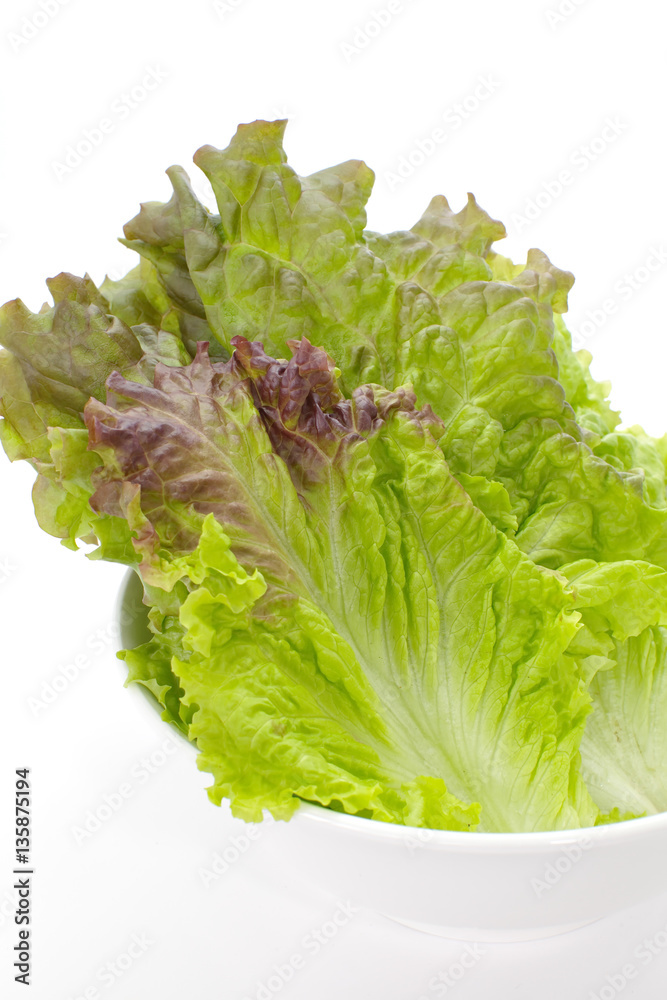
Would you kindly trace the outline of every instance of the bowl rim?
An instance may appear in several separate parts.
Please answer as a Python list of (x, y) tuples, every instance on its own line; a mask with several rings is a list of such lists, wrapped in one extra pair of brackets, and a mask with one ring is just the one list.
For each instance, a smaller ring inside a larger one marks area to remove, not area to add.
[[(290, 821), (300, 817), (309, 821), (324, 823), (372, 839), (416, 842), (419, 848), (428, 850), (450, 848), (482, 853), (495, 853), (508, 854), (585, 844), (587, 849), (592, 846), (613, 844), (635, 835), (648, 835), (662, 829), (667, 837), (667, 812), (596, 826), (547, 831), (501, 832), (455, 831), (402, 825), (334, 810), (316, 802), (301, 800)], [(120, 624), (119, 642), (123, 641), (124, 624), (122, 617), (127, 591), (132, 581), (139, 576), (137, 569), (129, 567), (121, 582), (116, 602), (116, 615)], [(142, 685), (129, 685), (130, 689), (151, 703), (157, 715), (161, 710), (160, 702)], [(194, 746), (175, 725), (169, 725), (171, 729), (180, 735), (187, 744)]]
[(454, 831), (401, 825), (332, 810), (318, 803), (302, 800), (290, 822), (300, 816), (309, 821), (324, 823), (370, 839), (404, 841), (421, 850), (461, 849), (468, 853), (497, 853), (504, 854), (537, 853), (549, 849), (561, 849), (571, 846), (578, 846), (585, 850), (599, 846), (615, 844), (640, 835), (650, 835), (656, 832), (665, 832), (667, 847), (667, 812), (591, 827), (571, 828), (549, 831), (500, 832)]

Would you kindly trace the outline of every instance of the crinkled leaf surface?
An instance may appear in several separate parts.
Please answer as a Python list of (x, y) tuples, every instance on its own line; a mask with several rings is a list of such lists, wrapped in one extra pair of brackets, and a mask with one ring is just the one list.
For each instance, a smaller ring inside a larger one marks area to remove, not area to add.
[[(482, 508), (535, 561), (551, 567), (578, 559), (646, 559), (667, 565), (666, 511), (655, 507), (653, 493), (644, 496), (636, 472), (595, 453), (593, 430), (613, 430), (615, 416), (587, 372), (585, 359), (573, 356), (564, 326), (554, 328), (554, 314), (564, 311), (573, 276), (555, 267), (541, 251), (530, 250), (526, 264), (519, 267), (491, 251), (492, 242), (504, 236), (504, 227), (481, 210), (472, 197), (462, 212), (454, 213), (441, 195), (434, 199), (413, 229), (384, 236), (365, 231), (365, 206), (374, 175), (361, 161), (350, 161), (303, 178), (288, 165), (282, 143), (285, 122), (257, 122), (241, 127), (226, 150), (203, 146), (194, 158), (213, 186), (219, 212), (211, 213), (197, 199), (182, 168), (168, 170), (175, 192), (168, 204), (149, 203), (126, 228), (128, 243), (156, 267), (175, 302), (206, 318), (215, 339), (228, 351), (236, 334), (261, 341), (270, 354), (285, 356), (288, 340), (305, 336), (335, 357), (347, 392), (368, 381), (391, 388), (410, 383), (422, 405), (430, 404), (447, 426), (440, 443), (454, 475), (464, 474)], [(491, 484), (480, 489), (480, 476)]]
[[(383, 235), (367, 231), (365, 207), (373, 185), (373, 171), (356, 160), (302, 178), (286, 163), (282, 121), (241, 126), (226, 150), (203, 147), (194, 158), (215, 189), (217, 212), (204, 209), (180, 167), (168, 171), (175, 192), (168, 203), (148, 202), (125, 228), (125, 243), (140, 253), (140, 264), (124, 278), (101, 285), (63, 273), (48, 283), (55, 304), (33, 315), (18, 299), (0, 309), (0, 438), (10, 458), (29, 460), (39, 472), (33, 493), (38, 522), (67, 545), (98, 541), (93, 557), (140, 565), (154, 634), (148, 645), (127, 653), (130, 679), (146, 686), (163, 704), (165, 717), (198, 741), (202, 765), (214, 773), (213, 799), (229, 794), (239, 815), (256, 818), (264, 806), (287, 816), (300, 796), (397, 822), (468, 829), (501, 829), (534, 829), (616, 820), (666, 807), (663, 695), (667, 490), (667, 437), (656, 441), (637, 427), (622, 429), (585, 351), (575, 352), (562, 317), (573, 278), (534, 248), (518, 266), (492, 249), (505, 230), (470, 198), (457, 214), (440, 195), (411, 229)], [(598, 815), (580, 775), (579, 744), (585, 777), (603, 814)]]
[(77, 539), (101, 542), (98, 556), (125, 562), (134, 558), (125, 524), (96, 517), (88, 502), (93, 491), (90, 476), (100, 461), (87, 449), (88, 438), (83, 419), (83, 410), (89, 398), (106, 399), (106, 380), (113, 371), (140, 382), (151, 380), (155, 363), (184, 364), (191, 358), (179, 336), (144, 322), (132, 327), (112, 312), (109, 303), (87, 275), (83, 279), (64, 272), (47, 282), (55, 304), (33, 315), (20, 300), (11, 301), (0, 308), (0, 343), (7, 350), (0, 352), (0, 431), (2, 442), (10, 458), (30, 460), (40, 472), (32, 495), (39, 525), (75, 549)]
[[(556, 576), (535, 566), (476, 507), (449, 471), (437, 442), (445, 428), (429, 409), (416, 410), (412, 392), (369, 385), (344, 398), (327, 354), (301, 340), (290, 362), (275, 362), (258, 345), (238, 339), (232, 362), (211, 364), (203, 350), (187, 368), (157, 367), (153, 388), (111, 375), (109, 404), (91, 401), (85, 410), (92, 446), (104, 461), (92, 505), (102, 513), (128, 518), (149, 588), (163, 590), (162, 612), (177, 611), (187, 654), (171, 660), (185, 705), (197, 706), (188, 730), (201, 749), (201, 765), (214, 773), (213, 798), (229, 795), (237, 814), (256, 819), (264, 806), (286, 816), (299, 796), (404, 823), (426, 816), (435, 827), (473, 828), (479, 802), (483, 829), (545, 829), (593, 822), (597, 813), (577, 776), (581, 712), (554, 708), (553, 652), (564, 651), (577, 628), (571, 596)], [(559, 693), (579, 691), (581, 679), (573, 659), (557, 679)]]

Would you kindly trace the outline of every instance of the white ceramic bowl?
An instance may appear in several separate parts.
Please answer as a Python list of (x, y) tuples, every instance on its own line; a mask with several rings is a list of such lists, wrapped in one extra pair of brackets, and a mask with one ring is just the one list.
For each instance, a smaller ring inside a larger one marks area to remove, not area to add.
[[(343, 899), (347, 898), (413, 928), (448, 937), (476, 941), (519, 941), (547, 937), (573, 930), (667, 890), (667, 813), (592, 829), (539, 833), (494, 834), (435, 831), (400, 826), (339, 813), (304, 802), (290, 822), (277, 824), (271, 838), (273, 849), (295, 871)], [(119, 612), (122, 644), (128, 648), (146, 639), (145, 615), (138, 613), (139, 580), (130, 572), (120, 593)], [(157, 705), (148, 691), (144, 693), (153, 706)]]

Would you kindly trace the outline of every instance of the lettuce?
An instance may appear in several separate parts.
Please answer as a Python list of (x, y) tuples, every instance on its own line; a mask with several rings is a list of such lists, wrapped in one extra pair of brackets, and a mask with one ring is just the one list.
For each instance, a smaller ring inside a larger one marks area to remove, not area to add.
[(180, 167), (167, 171), (175, 192), (168, 204), (149, 203), (125, 228), (126, 242), (156, 267), (166, 290), (178, 285), (178, 301), (204, 312), (213, 336), (226, 351), (237, 334), (260, 341), (269, 353), (285, 357), (289, 339), (304, 337), (328, 350), (340, 368), (343, 388), (349, 391), (368, 381), (394, 388), (410, 383), (421, 404), (430, 404), (447, 426), (440, 446), (453, 472), (491, 483), (476, 493), (494, 511), (501, 491), (508, 493), (503, 524), (533, 561), (553, 567), (577, 559), (651, 559), (667, 566), (667, 512), (644, 503), (633, 472), (596, 456), (586, 422), (577, 423), (574, 407), (594, 384), (583, 372), (572, 402), (567, 399), (554, 346), (554, 315), (564, 311), (573, 276), (555, 267), (541, 251), (531, 250), (522, 268), (491, 252), (492, 243), (504, 235), (504, 227), (482, 211), (471, 196), (464, 210), (454, 214), (443, 197), (435, 197), (413, 229), (384, 236), (362, 231), (373, 174), (356, 160), (301, 179), (287, 164), (282, 144), (284, 122), (258, 122), (241, 128), (226, 150), (203, 147), (194, 157), (215, 191), (218, 212), (212, 215), (199, 201)]
[[(274, 361), (260, 347), (239, 338), (232, 362), (212, 364), (203, 349), (188, 368), (158, 368), (153, 389), (114, 375), (108, 380), (112, 404), (90, 401), (85, 414), (92, 446), (103, 460), (91, 506), (106, 514), (131, 518), (145, 582), (177, 596), (162, 612), (171, 624), (178, 615), (184, 654), (171, 660), (183, 704), (198, 707), (189, 730), (215, 780), (211, 797), (229, 796), (236, 814), (256, 820), (264, 807), (283, 817), (294, 809), (298, 796), (381, 818), (463, 830), (476, 825), (480, 803), (485, 829), (550, 829), (595, 819), (596, 811), (578, 775), (578, 744), (581, 734), (576, 663), (570, 664), (570, 710), (559, 716), (554, 707), (553, 655), (564, 652), (577, 627), (569, 591), (555, 575), (536, 566), (483, 516), (451, 474), (437, 443), (446, 428), (428, 409), (416, 411), (413, 393), (368, 385), (342, 397), (329, 356), (302, 339), (289, 363)], [(153, 617), (157, 637), (145, 648), (145, 671), (161, 641), (161, 618)]]
[(197, 743), (200, 766), (212, 774), (211, 799), (228, 798), (236, 815), (256, 821), (266, 809), (286, 819), (303, 799), (389, 822), (458, 830), (549, 830), (587, 826), (667, 809), (667, 438), (655, 441), (637, 427), (621, 429), (605, 385), (594, 382), (587, 352), (574, 352), (562, 317), (573, 278), (534, 248), (518, 266), (492, 249), (505, 230), (470, 198), (458, 214), (439, 195), (411, 229), (384, 235), (367, 231), (365, 206), (373, 185), (372, 170), (355, 160), (300, 178), (287, 163), (283, 147), (284, 121), (242, 125), (226, 150), (202, 147), (194, 158), (215, 191), (216, 211), (202, 205), (182, 168), (170, 167), (171, 200), (143, 204), (121, 241), (139, 253), (140, 263), (119, 282), (61, 275), (48, 283), (55, 304), (33, 315), (18, 299), (0, 309), (0, 437), (10, 458), (29, 460), (38, 472), (33, 497), (41, 527), (75, 549), (79, 540), (98, 545), (92, 555), (133, 566), (141, 578), (152, 637), (124, 654), (130, 681), (144, 685), (161, 704), (163, 717)]

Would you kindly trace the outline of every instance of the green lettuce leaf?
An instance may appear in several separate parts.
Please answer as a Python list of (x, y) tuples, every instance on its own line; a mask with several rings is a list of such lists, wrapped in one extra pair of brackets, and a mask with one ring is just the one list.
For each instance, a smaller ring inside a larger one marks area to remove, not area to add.
[(91, 477), (101, 459), (88, 449), (88, 437), (82, 414), (89, 398), (106, 399), (106, 380), (112, 371), (144, 383), (151, 380), (156, 363), (185, 364), (190, 358), (181, 340), (173, 334), (143, 322), (132, 327), (111, 312), (111, 306), (87, 275), (83, 279), (64, 272), (47, 282), (55, 304), (34, 314), (19, 300), (10, 301), (0, 309), (0, 343), (6, 349), (0, 353), (0, 438), (10, 458), (31, 461), (39, 473), (32, 495), (39, 525), (73, 549), (78, 539), (101, 543), (95, 557), (125, 562), (136, 561), (126, 522), (119, 519), (110, 520), (97, 516), (88, 503), (94, 490)]
[(480, 805), (483, 830), (549, 829), (595, 822), (597, 812), (578, 775), (578, 745), (585, 720), (581, 699), (582, 678), (573, 657), (554, 674), (554, 659), (578, 631), (571, 595), (556, 576), (535, 566), (478, 510), (449, 470), (438, 445), (446, 427), (429, 409), (417, 410), (411, 390), (361, 386), (345, 398), (328, 355), (302, 338), (289, 362), (274, 361), (256, 344), (238, 338), (230, 363), (211, 363), (202, 349), (185, 369), (157, 366), (153, 388), (111, 375), (108, 405), (91, 399), (85, 410), (91, 445), (104, 461), (91, 504), (101, 513), (129, 519), (149, 596), (164, 591), (153, 625), (160, 643), (159, 615), (178, 617), (186, 656), (172, 656), (171, 667), (186, 706), (195, 709), (188, 730), (201, 749), (201, 766), (214, 774), (211, 798), (230, 797), (236, 814), (257, 820), (265, 807), (284, 817), (302, 797), (400, 823), (422, 821), (444, 828), (473, 829)]
[(581, 747), (586, 784), (598, 805), (603, 811), (617, 809), (639, 815), (667, 811), (667, 731), (665, 725), (667, 709), (667, 630), (663, 627), (650, 627), (624, 641), (614, 640), (614, 667), (596, 674), (590, 686), (595, 710), (589, 715)]
[(381, 235), (365, 231), (365, 207), (374, 174), (360, 161), (351, 161), (303, 178), (288, 165), (282, 143), (285, 122), (257, 122), (241, 127), (226, 150), (205, 146), (194, 157), (215, 191), (218, 213), (211, 213), (198, 200), (182, 168), (168, 170), (175, 194), (167, 204), (149, 203), (126, 228), (127, 242), (160, 271), (162, 283), (177, 304), (205, 316), (215, 340), (228, 352), (236, 334), (261, 341), (271, 355), (286, 356), (289, 339), (308, 337), (336, 358), (346, 392), (370, 381), (392, 389), (410, 383), (422, 405), (429, 404), (447, 426), (439, 443), (454, 474), (462, 476), (482, 508), (536, 562), (551, 567), (579, 559), (648, 559), (667, 566), (667, 513), (654, 507), (654, 492), (642, 493), (635, 471), (594, 452), (602, 431), (612, 431), (616, 417), (588, 372), (584, 358), (573, 355), (565, 327), (553, 321), (566, 308), (572, 275), (555, 267), (541, 251), (530, 250), (525, 265), (516, 266), (490, 249), (506, 231), (471, 198), (463, 210), (455, 214), (442, 196), (436, 197), (411, 231)]
[(139, 567), (151, 624), (151, 640), (126, 654), (130, 681), (143, 685), (163, 705), (163, 716), (198, 744), (201, 764), (214, 775), (211, 798), (230, 797), (238, 815), (257, 819), (265, 807), (284, 817), (304, 798), (389, 821), (456, 829), (548, 829), (615, 821), (666, 808), (663, 698), (667, 593), (667, 436), (655, 440), (635, 425), (624, 429), (608, 400), (609, 386), (592, 378), (588, 351), (575, 351), (563, 318), (573, 277), (534, 248), (518, 266), (493, 250), (506, 231), (470, 198), (459, 213), (438, 195), (412, 229), (382, 235), (365, 229), (374, 173), (356, 159), (302, 178), (288, 164), (283, 145), (284, 121), (242, 125), (226, 150), (205, 146), (194, 157), (215, 191), (216, 212), (203, 207), (181, 167), (167, 170), (174, 192), (168, 203), (147, 202), (125, 227), (124, 244), (138, 252), (141, 262), (126, 277), (96, 287), (90, 278), (61, 274), (48, 282), (54, 303), (33, 314), (18, 299), (0, 308), (0, 440), (10, 458), (30, 461), (38, 473), (33, 495), (38, 522), (66, 545), (97, 544), (91, 555)]
[(585, 561), (561, 568), (574, 590), (576, 607), (581, 613), (589, 644), (593, 636), (606, 660), (592, 676), (590, 691), (594, 709), (588, 716), (582, 744), (583, 771), (587, 785), (601, 810), (610, 812), (612, 820), (667, 810), (667, 742), (664, 722), (667, 704), (667, 572), (658, 567), (639, 562), (596, 563)]

